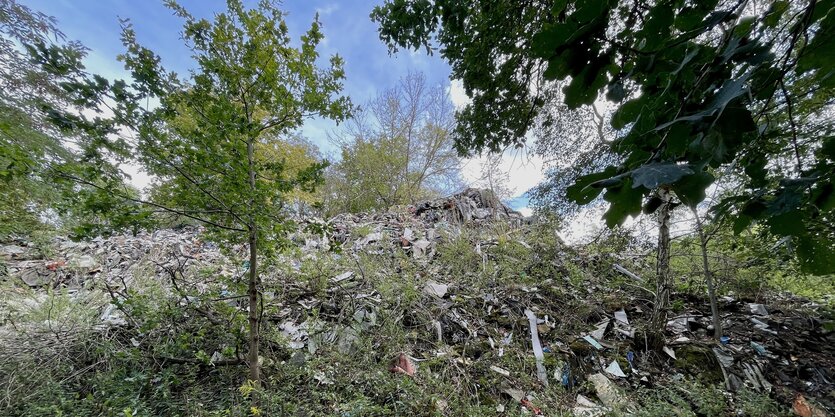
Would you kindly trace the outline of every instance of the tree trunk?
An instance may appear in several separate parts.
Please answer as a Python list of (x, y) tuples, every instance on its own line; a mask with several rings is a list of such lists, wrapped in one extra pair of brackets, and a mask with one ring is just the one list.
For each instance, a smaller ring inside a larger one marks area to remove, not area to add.
[(717, 341), (722, 335), (722, 330), (713, 278), (709, 267), (707, 251), (707, 238), (705, 234), (701, 220), (695, 207), (692, 208), (700, 241), (701, 254), (703, 266), (703, 270), (705, 277), (711, 310), (714, 329), (714, 337)]
[(257, 232), (254, 228), (250, 230), (249, 237), (250, 254), (249, 263), (248, 297), (249, 301), (249, 347), (248, 360), (250, 372), (249, 378), (253, 383), (258, 384), (260, 380), (259, 351), (260, 334), (258, 308), (258, 286), (257, 263)]
[[(249, 341), (248, 362), (250, 372), (249, 379), (255, 387), (260, 387), (260, 373), (259, 354), (260, 334), (257, 253), (258, 228), (254, 215), (250, 212), (248, 230), (249, 256), (248, 297)], [(249, 167), (249, 181), (251, 196), (249, 210), (257, 210), (254, 206), (254, 197), (256, 190), (256, 169), (254, 161), (254, 143), (251, 139), (247, 144), (247, 152)], [(258, 405), (258, 393), (253, 391), (251, 399), (254, 408)]]
[(671, 196), (670, 191), (663, 188), (659, 190), (659, 196), (663, 201), (659, 209), (659, 230), (657, 254), (656, 293), (651, 323), (650, 333), (661, 336), (667, 320), (667, 312), (669, 307), (671, 286), (670, 279), (670, 228)]

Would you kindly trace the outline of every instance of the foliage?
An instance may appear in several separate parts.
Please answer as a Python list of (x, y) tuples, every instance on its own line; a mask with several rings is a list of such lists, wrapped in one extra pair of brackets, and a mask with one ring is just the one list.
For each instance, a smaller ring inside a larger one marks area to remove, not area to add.
[(394, 205), (413, 203), (421, 199), (450, 192), (460, 185), (459, 160), (452, 147), (451, 132), (454, 126), (454, 110), (448, 94), (442, 87), (428, 84), (423, 74), (415, 73), (403, 77), (395, 87), (382, 91), (361, 111), (351, 120), (347, 128), (333, 139), (341, 146), (341, 160), (331, 171), (328, 179), (331, 184), (322, 195), (330, 213), (384, 210)]
[(510, 173), (502, 168), (503, 154), (498, 153), (485, 155), (479, 175), (474, 186), (489, 190), (499, 199), (503, 201), (514, 197), (514, 191), (510, 184)]
[(618, 133), (610, 148), (620, 161), (583, 177), (567, 190), (568, 198), (585, 205), (605, 190), (604, 199), (610, 204), (606, 219), (610, 226), (640, 212), (645, 199), (647, 211), (656, 205), (652, 196), (657, 187), (671, 188), (683, 203), (693, 206), (705, 199), (705, 190), (715, 181), (716, 169), (732, 172), (741, 189), (724, 202), (721, 212), (735, 216), (739, 231), (755, 221), (765, 222), (775, 234), (797, 237), (797, 251), (803, 270), (820, 274), (835, 270), (835, 240), (832, 226), (833, 174), (831, 110), (835, 60), (825, 46), (835, 30), (832, 1), (772, 2), (767, 5), (757, 1), (616, 1), (500, 2), (487, 6), (477, 2), (394, 0), (375, 8), (371, 18), (380, 22), (380, 37), (392, 48), (431, 48), (437, 39), (441, 53), (474, 101), (460, 113), (455, 144), (461, 152), (521, 143), (535, 116), (562, 101), (570, 110), (590, 106), (604, 97), (616, 107), (609, 120)]
[[(120, 57), (133, 80), (111, 80), (84, 72), (77, 56), (68, 55), (65, 49), (40, 42), (27, 46), (35, 62), (62, 80), (60, 85), (76, 108), (48, 106), (49, 119), (64, 132), (82, 136), (78, 145), (89, 164), (67, 164), (54, 170), (66, 183), (86, 186), (89, 193), (76, 193), (84, 201), (74, 205), (109, 218), (106, 227), (115, 228), (139, 224), (149, 216), (145, 210), (114, 210), (120, 203), (131, 202), (127, 209), (151, 207), (192, 219), (209, 226), (210, 236), (227, 243), (247, 242), (249, 253), (248, 275), (249, 331), (248, 361), (251, 381), (259, 382), (259, 294), (258, 255), (269, 255), (286, 243), (284, 237), (290, 225), (285, 208), (285, 196), (297, 188), (309, 193), (321, 180), (322, 163), (287, 168), (287, 159), (270, 157), (267, 152), (256, 158), (256, 148), (275, 149), (274, 140), (298, 129), (305, 119), (315, 116), (344, 120), (351, 108), (349, 99), (338, 96), (344, 74), (341, 57), (331, 56), (328, 68), (319, 68), (317, 46), (324, 37), (317, 19), (294, 47), (281, 11), (267, 1), (248, 11), (240, 0), (228, 0), (226, 12), (215, 15), (213, 21), (198, 19), (172, 0), (165, 4), (184, 20), (183, 37), (197, 66), (186, 79), (164, 69), (157, 54), (140, 45), (130, 22), (122, 21), (122, 41), (127, 51)], [(124, 174), (110, 162), (137, 162), (162, 185), (156, 191), (157, 203), (133, 194), (121, 182)], [(145, 105), (150, 101), (159, 102), (153, 108)]]
[[(707, 247), (710, 270), (717, 283), (719, 292), (723, 294), (734, 294), (741, 297), (760, 298), (763, 294), (773, 290), (783, 291), (821, 301), (826, 301), (826, 297), (835, 290), (831, 275), (813, 276), (803, 271), (787, 245), (787, 241), (770, 233), (769, 229), (761, 226), (736, 234), (731, 230), (732, 224), (715, 222), (705, 225), (710, 237)], [(671, 250), (672, 255), (671, 266), (679, 290), (693, 294), (704, 294), (704, 275), (700, 258), (698, 237), (691, 235), (684, 235), (673, 242)]]
[[(0, 5), (0, 89), (4, 92), (0, 98), (0, 192), (4, 197), (0, 204), (0, 238), (16, 235), (26, 235), (34, 231), (52, 228), (60, 223), (54, 215), (61, 197), (60, 191), (50, 185), (50, 176), (47, 169), (50, 165), (73, 159), (74, 155), (67, 147), (67, 140), (50, 128), (41, 109), (44, 103), (60, 106), (69, 105), (58, 82), (59, 78), (33, 64), (21, 44), (32, 42), (63, 41), (63, 34), (56, 28), (54, 20), (12, 0), (2, 0)], [(84, 48), (78, 43), (70, 42), (65, 44), (64, 52), (70, 57), (84, 54)], [(45, 222), (43, 218), (50, 218), (51, 222)]]

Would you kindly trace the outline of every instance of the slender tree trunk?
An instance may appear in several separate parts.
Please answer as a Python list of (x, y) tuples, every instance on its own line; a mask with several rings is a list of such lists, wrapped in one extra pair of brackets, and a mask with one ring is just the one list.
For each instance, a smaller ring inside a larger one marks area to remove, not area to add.
[(250, 372), (250, 380), (257, 384), (260, 380), (259, 351), (260, 331), (259, 326), (258, 303), (258, 286), (257, 263), (257, 232), (254, 228), (250, 230), (249, 237), (250, 254), (249, 261), (248, 297), (249, 301), (249, 347), (248, 360)]
[[(257, 252), (258, 229), (253, 214), (250, 213), (248, 229), (249, 256), (248, 297), (249, 340), (248, 363), (250, 372), (249, 379), (256, 387), (260, 386), (260, 375), (259, 352), (260, 336), (258, 283)], [(256, 183), (254, 157), (254, 143), (251, 139), (247, 144), (247, 152), (249, 167), (249, 182), (251, 195), (249, 210), (255, 210), (254, 203), (254, 194), (256, 190)], [(258, 405), (257, 393), (252, 393), (252, 400), (253, 407)]]
[(671, 286), (670, 271), (670, 229), (671, 195), (669, 190), (663, 188), (659, 190), (659, 196), (663, 201), (659, 209), (659, 230), (657, 256), (656, 291), (650, 331), (657, 335), (661, 335), (667, 320), (667, 312), (669, 307)]
[(707, 238), (705, 234), (701, 220), (695, 207), (691, 208), (695, 218), (696, 226), (700, 240), (700, 244), (703, 267), (708, 293), (711, 310), (714, 329), (714, 338), (718, 340), (722, 335), (722, 330), (713, 278), (709, 267), (707, 251)]

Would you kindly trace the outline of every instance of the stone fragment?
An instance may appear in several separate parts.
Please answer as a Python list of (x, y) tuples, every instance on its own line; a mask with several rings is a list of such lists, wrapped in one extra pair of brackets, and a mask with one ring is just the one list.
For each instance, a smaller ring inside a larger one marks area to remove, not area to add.
[(624, 406), (626, 402), (618, 387), (603, 374), (597, 373), (588, 377), (589, 381), (591, 381), (593, 385), (597, 396), (605, 406), (613, 408)]

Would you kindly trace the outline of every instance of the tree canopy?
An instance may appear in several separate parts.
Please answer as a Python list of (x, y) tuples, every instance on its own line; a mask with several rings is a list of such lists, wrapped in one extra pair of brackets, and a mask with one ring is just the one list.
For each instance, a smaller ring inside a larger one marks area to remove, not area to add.
[[(290, 224), (284, 206), (286, 195), (298, 189), (309, 192), (321, 181), (322, 163), (288, 167), (288, 158), (269, 156), (277, 138), (293, 133), (308, 117), (319, 116), (342, 121), (352, 109), (348, 98), (339, 96), (344, 75), (340, 56), (331, 56), (328, 67), (319, 68), (317, 47), (323, 37), (317, 18), (294, 47), (282, 11), (269, 2), (261, 2), (256, 9), (246, 9), (241, 1), (228, 0), (226, 12), (215, 15), (212, 21), (196, 18), (173, 0), (166, 3), (184, 22), (183, 37), (197, 66), (185, 79), (163, 68), (160, 57), (140, 44), (130, 23), (123, 21), (122, 40), (127, 51), (119, 57), (131, 75), (131, 81), (111, 80), (85, 72), (77, 59), (69, 59), (63, 48), (38, 42), (28, 49), (45, 70), (65, 79), (59, 83), (75, 107), (47, 106), (50, 119), (65, 132), (77, 134), (85, 139), (79, 145), (87, 159), (100, 163), (54, 169), (58, 178), (94, 189), (96, 198), (128, 200), (205, 223), (212, 235), (228, 243), (247, 243), (250, 256), (248, 262), (249, 341), (248, 360), (251, 384), (259, 384), (260, 284), (257, 261), (281, 246)], [(123, 174), (110, 161), (137, 163), (164, 185), (157, 188), (157, 202), (133, 195), (120, 185)]]
[(805, 270), (820, 273), (835, 272), (835, 245), (832, 210), (835, 205), (833, 182), (832, 90), (835, 77), (835, 60), (829, 47), (835, 34), (835, 2), (810, 0), (801, 2), (721, 1), (591, 1), (479, 2), (392, 0), (372, 11), (372, 18), (380, 22), (379, 35), (391, 48), (439, 49), (473, 100), (460, 114), (455, 136), (456, 145), (463, 153), (521, 143), (537, 116), (561, 102), (571, 109), (608, 101), (614, 109), (609, 121), (617, 136), (610, 146), (620, 162), (579, 178), (566, 195), (584, 205), (600, 195), (610, 204), (604, 219), (612, 227), (630, 216), (659, 207), (656, 189), (670, 189), (681, 202), (692, 206), (701, 202), (719, 173), (732, 173), (735, 193), (721, 203), (719, 213), (733, 216), (738, 231), (755, 222), (765, 223), (772, 233), (796, 237), (796, 248)]

